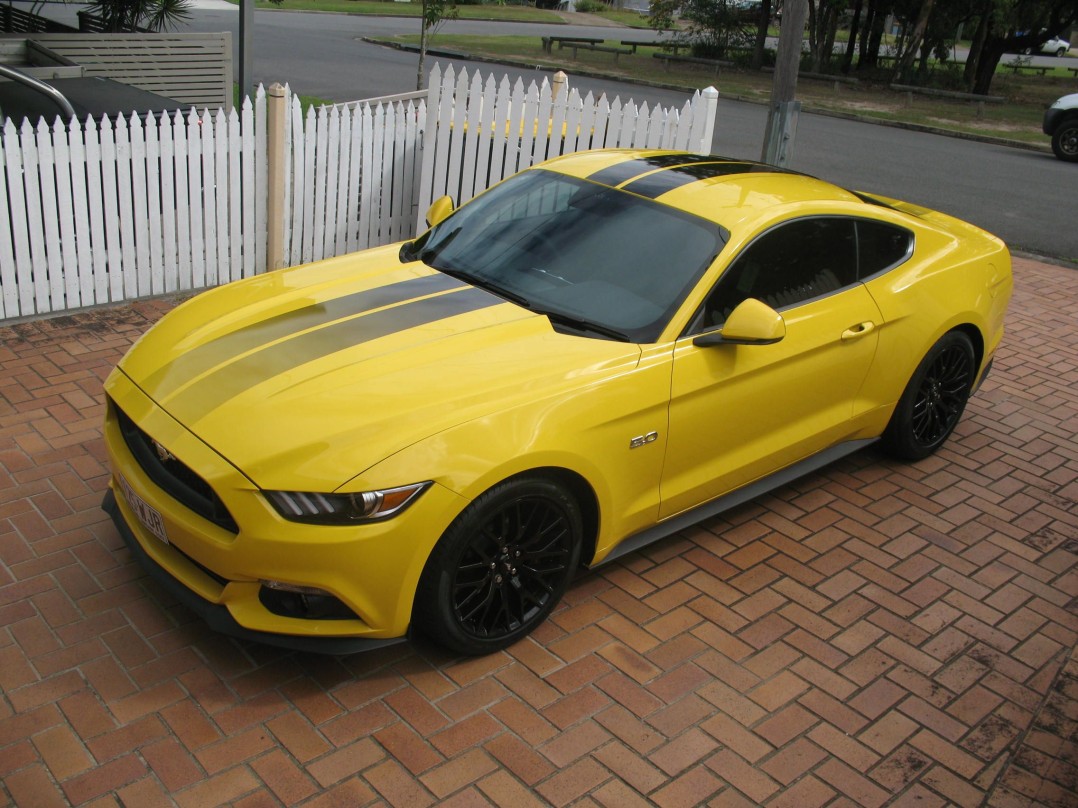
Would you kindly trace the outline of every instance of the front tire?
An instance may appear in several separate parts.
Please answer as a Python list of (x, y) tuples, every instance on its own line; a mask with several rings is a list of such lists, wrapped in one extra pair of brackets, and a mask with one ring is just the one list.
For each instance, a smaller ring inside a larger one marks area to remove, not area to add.
[(971, 392), (976, 370), (975, 355), (970, 338), (960, 331), (952, 331), (943, 336), (929, 351), (915, 371), (903, 393), (882, 438), (884, 448), (893, 455), (903, 460), (919, 460), (933, 454), (948, 438), (960, 419)]
[(1059, 124), (1054, 133), (1052, 140), (1052, 148), (1054, 153), (1059, 159), (1069, 162), (1078, 162), (1078, 118), (1072, 117)]
[(562, 597), (580, 560), (583, 530), (580, 509), (573, 497), (553, 480), (537, 476), (523, 476), (507, 480), (479, 496), (446, 530), (429, 558), (420, 579), (413, 616), (415, 624), (429, 636), (458, 654), (481, 655), (504, 649), (525, 636), (544, 621)]

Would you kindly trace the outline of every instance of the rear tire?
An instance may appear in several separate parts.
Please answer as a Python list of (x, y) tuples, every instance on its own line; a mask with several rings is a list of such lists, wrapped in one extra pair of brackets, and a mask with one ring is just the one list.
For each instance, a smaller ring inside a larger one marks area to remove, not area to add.
[(952, 331), (944, 335), (929, 351), (915, 371), (900, 399), (882, 438), (883, 447), (892, 455), (904, 460), (918, 460), (930, 456), (946, 441), (961, 418), (972, 389), (976, 371), (975, 355), (970, 338), (960, 331)]
[(478, 497), (446, 530), (427, 561), (419, 583), (413, 617), (415, 624), (435, 641), (460, 654), (481, 655), (504, 649), (528, 634), (549, 615), (563, 595), (579, 563), (583, 532), (580, 508), (572, 496), (556, 482), (541, 476), (520, 476), (503, 482)]

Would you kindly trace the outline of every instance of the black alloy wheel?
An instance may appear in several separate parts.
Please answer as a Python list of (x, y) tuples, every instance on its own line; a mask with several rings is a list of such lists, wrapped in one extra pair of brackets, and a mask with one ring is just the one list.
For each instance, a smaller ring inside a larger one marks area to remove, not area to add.
[(902, 396), (883, 436), (884, 448), (902, 459), (913, 460), (921, 459), (935, 452), (948, 438), (962, 416), (971, 391), (976, 370), (974, 352), (970, 338), (957, 330), (945, 335), (936, 343), (919, 365)]
[(450, 527), (432, 552), (421, 579), (413, 618), (435, 640), (462, 654), (477, 655), (505, 648), (526, 635), (547, 617), (564, 593), (579, 562), (582, 526), (578, 505), (560, 485), (541, 477), (512, 478), (478, 497)]

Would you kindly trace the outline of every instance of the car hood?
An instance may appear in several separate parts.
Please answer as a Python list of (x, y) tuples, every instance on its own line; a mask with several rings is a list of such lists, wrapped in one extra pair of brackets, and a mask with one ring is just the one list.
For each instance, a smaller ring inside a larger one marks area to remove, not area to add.
[(640, 358), (638, 345), (557, 334), (546, 318), (417, 263), (401, 264), (395, 246), (271, 273), (206, 292), (174, 310), (142, 337), (120, 364), (120, 369), (156, 403), (263, 489), (332, 491), (381, 460), (418, 441), (469, 420), (583, 386), (633, 368)]

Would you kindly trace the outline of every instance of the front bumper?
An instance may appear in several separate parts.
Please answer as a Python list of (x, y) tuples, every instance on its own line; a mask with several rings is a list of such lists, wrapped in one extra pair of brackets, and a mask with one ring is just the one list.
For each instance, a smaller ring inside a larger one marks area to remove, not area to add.
[[(279, 646), (334, 654), (349, 653), (400, 641), (407, 636), (418, 578), (434, 544), (464, 504), (460, 497), (435, 483), (410, 508), (392, 519), (348, 527), (301, 524), (283, 519), (250, 480), (151, 400), (123, 374), (116, 371), (105, 384), (110, 401), (103, 434), (113, 476), (105, 506), (133, 552), (156, 580), (167, 579), (167, 590), (221, 632)], [(166, 456), (216, 495), (224, 520), (183, 501), (146, 458), (146, 447), (130, 440), (130, 423), (167, 449)], [(332, 613), (282, 609), (278, 591), (266, 582), (320, 590), (334, 606)], [(121, 426), (120, 409), (127, 415)]]
[(287, 635), (250, 629), (239, 624), (226, 606), (205, 600), (181, 583), (144, 550), (125, 520), (113, 491), (109, 488), (102, 503), (102, 508), (110, 517), (131, 553), (158, 586), (177, 601), (200, 617), (215, 631), (238, 638), (298, 651), (337, 655), (348, 655), (406, 642), (407, 637), (380, 639), (360, 637), (332, 637)]

